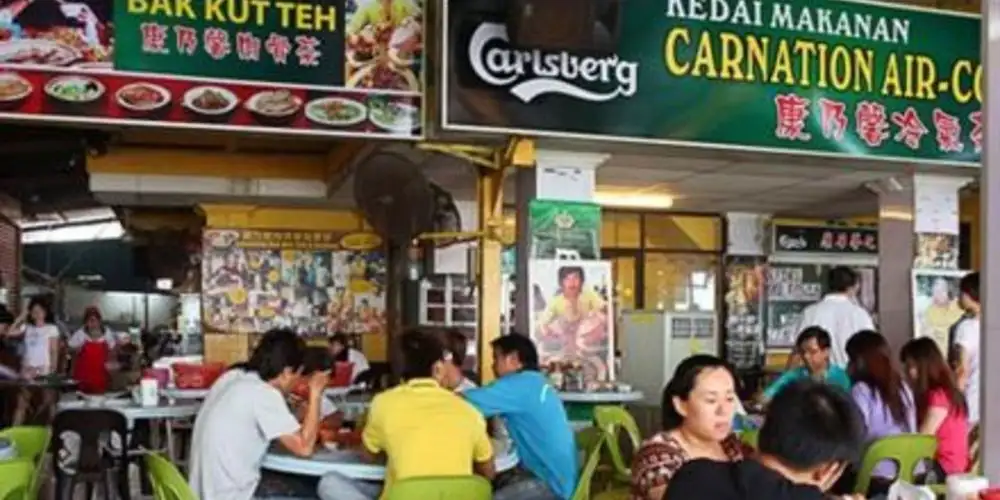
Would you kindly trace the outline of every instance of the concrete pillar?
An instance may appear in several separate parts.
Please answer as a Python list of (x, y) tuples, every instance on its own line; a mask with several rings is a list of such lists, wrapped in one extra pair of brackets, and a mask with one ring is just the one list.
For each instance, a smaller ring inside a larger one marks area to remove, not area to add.
[[(919, 174), (907, 177), (893, 177), (868, 185), (879, 197), (879, 330), (885, 335), (895, 352), (920, 332), (914, 322), (913, 283), (914, 271), (956, 271), (958, 259), (959, 207), (959, 191), (970, 179), (962, 177)], [(920, 250), (930, 247), (925, 242), (934, 243), (940, 239), (950, 240), (953, 259), (935, 259)], [(913, 259), (899, 258), (909, 254)], [(940, 342), (946, 345), (946, 335)], [(957, 281), (953, 274), (949, 281)]]
[(596, 185), (596, 169), (610, 157), (606, 154), (584, 153), (540, 149), (536, 153), (536, 169), (518, 169), (516, 182), (517, 234), (516, 294), (515, 299), (515, 331), (527, 335), (530, 331), (529, 299), (530, 295), (529, 263), (531, 252), (531, 232), (529, 216), (529, 206), (532, 200), (540, 199), (587, 202), (593, 202)]
[(869, 188), (879, 196), (879, 239), (878, 296), (878, 310), (879, 330), (888, 340), (893, 352), (897, 352), (912, 336), (912, 305), (910, 289), (912, 259), (899, 257), (912, 255), (914, 247), (913, 220), (913, 187), (909, 179), (899, 180), (894, 177), (886, 180), (870, 184)]

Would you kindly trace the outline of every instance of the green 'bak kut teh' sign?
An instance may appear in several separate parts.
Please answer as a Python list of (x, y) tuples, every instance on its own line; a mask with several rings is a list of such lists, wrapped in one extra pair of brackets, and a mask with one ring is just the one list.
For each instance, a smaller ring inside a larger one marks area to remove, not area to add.
[(343, 84), (344, 60), (344, 0), (116, 0), (114, 16), (116, 32), (115, 65), (117, 69), (183, 75), (335, 86)]
[(446, 45), (453, 48), (443, 77), (446, 81), (445, 129), (516, 131), (538, 134), (744, 149), (958, 163), (978, 163), (982, 137), (981, 101), (983, 72), (979, 60), (980, 18), (885, 4), (829, 0), (630, 0), (623, 2), (622, 37), (616, 54), (597, 54), (511, 48), (502, 18), (483, 13), (482, 2), (448, 0), (447, 23), (452, 27)]

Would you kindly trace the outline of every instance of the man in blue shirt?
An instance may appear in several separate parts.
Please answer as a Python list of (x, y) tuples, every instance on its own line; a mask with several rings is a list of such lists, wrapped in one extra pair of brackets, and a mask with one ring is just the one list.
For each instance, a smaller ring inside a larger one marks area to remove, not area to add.
[(498, 379), (485, 387), (464, 391), (463, 396), (487, 417), (503, 417), (521, 464), (520, 477), (495, 491), (494, 500), (567, 500), (572, 496), (576, 486), (578, 473), (575, 439), (562, 403), (556, 390), (550, 386), (545, 376), (539, 372), (537, 350), (530, 339), (517, 333), (498, 338), (492, 342), (493, 354), (493, 369)]
[(844, 368), (831, 363), (830, 355), (831, 347), (831, 336), (827, 331), (819, 327), (813, 326), (804, 329), (797, 338), (795, 346), (796, 352), (802, 359), (803, 365), (786, 371), (765, 390), (763, 396), (765, 402), (770, 401), (784, 387), (795, 381), (808, 378), (841, 388), (846, 391), (850, 391), (851, 387), (850, 379)]

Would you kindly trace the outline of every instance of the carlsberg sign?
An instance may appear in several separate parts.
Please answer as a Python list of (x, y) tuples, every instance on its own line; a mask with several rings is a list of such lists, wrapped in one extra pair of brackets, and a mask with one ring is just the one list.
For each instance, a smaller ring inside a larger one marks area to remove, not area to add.
[(596, 57), (574, 54), (565, 51), (553, 52), (538, 50), (516, 50), (509, 45), (506, 27), (500, 23), (483, 22), (473, 31), (468, 48), (468, 61), (475, 75), (488, 85), (507, 88), (512, 95), (526, 103), (546, 94), (559, 94), (588, 102), (608, 102), (620, 97), (627, 98), (636, 94), (639, 67), (638, 63), (624, 60), (615, 55)]

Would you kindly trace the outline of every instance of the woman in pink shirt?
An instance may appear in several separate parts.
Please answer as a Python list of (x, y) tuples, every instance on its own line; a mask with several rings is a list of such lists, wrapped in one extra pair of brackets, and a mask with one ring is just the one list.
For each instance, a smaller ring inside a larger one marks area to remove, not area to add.
[(917, 408), (917, 416), (920, 433), (934, 435), (938, 441), (937, 453), (935, 458), (940, 471), (947, 475), (965, 473), (969, 464), (968, 427), (968, 414), (966, 402), (962, 393), (958, 388), (952, 372), (934, 340), (928, 337), (923, 337), (908, 342), (903, 348), (900, 355), (907, 376), (914, 391)]

